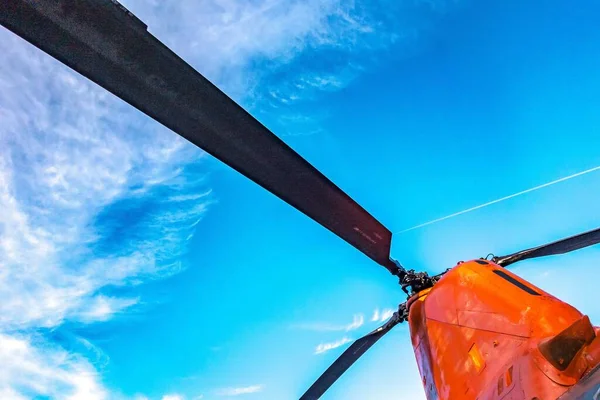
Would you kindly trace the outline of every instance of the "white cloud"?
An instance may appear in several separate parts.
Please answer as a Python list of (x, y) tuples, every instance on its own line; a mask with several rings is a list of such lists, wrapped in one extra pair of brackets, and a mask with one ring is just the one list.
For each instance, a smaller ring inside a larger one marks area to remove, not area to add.
[(334, 331), (344, 331), (347, 325), (338, 325), (329, 323), (317, 322), (310, 322), (312, 323), (307, 323), (293, 324), (290, 328), (304, 330), (321, 332)]
[(390, 309), (387, 309), (383, 310), (381, 315), (380, 322), (384, 322), (388, 320), (393, 316), (394, 312), (394, 310)]
[(315, 354), (321, 354), (323, 353), (342, 346), (352, 341), (351, 339), (347, 337), (343, 337), (343, 338), (337, 341), (329, 343), (322, 343), (317, 346), (315, 350)]
[[(0, 64), (0, 112), (4, 122), (0, 129), (0, 209), (0, 262), (4, 270), (0, 277), (0, 296), (5, 300), (0, 305), (0, 326), (6, 329), (58, 326), (64, 319), (102, 320), (132, 304), (133, 300), (102, 296), (99, 292), (108, 285), (130, 284), (132, 278), (148, 275), (162, 275), (178, 271), (174, 261), (182, 254), (189, 231), (178, 223), (200, 219), (207, 209), (210, 198), (199, 198), (193, 207), (183, 209), (173, 202), (156, 200), (155, 212), (146, 214), (138, 227), (131, 228), (131, 237), (110, 212), (116, 205), (136, 207), (131, 188), (143, 189), (148, 197), (155, 190), (171, 185), (183, 194), (192, 195), (207, 189), (188, 185), (181, 172), (181, 166), (202, 157), (202, 152), (184, 144), (183, 140), (159, 127), (149, 124), (121, 102), (4, 30), (0, 34), (0, 50), (9, 56)], [(106, 248), (110, 241), (119, 241), (119, 247)]]
[(0, 388), (0, 398), (4, 399), (19, 400), (28, 400), (27, 398), (13, 389), (9, 387), (10, 388)]
[(94, 297), (90, 305), (75, 317), (84, 322), (106, 321), (119, 312), (121, 312), (130, 307), (138, 303), (139, 299), (137, 298), (133, 299), (108, 297), (103, 295), (99, 295)]
[(186, 195), (181, 195), (171, 196), (168, 200), (175, 202), (182, 202), (195, 201), (208, 196), (212, 193), (212, 189), (207, 191), (203, 193)]
[(100, 378), (93, 367), (87, 360), (67, 352), (39, 338), (13, 335), (0, 334), (0, 359), (4, 360), (0, 365), (0, 393), (3, 398), (12, 399), (27, 398), (26, 393), (34, 393), (58, 399), (73, 400), (80, 399), (99, 400), (108, 399), (107, 393), (100, 383)]
[[(0, 33), (0, 51), (6, 55), (0, 65), (0, 184), (0, 312), (0, 329), (26, 333), (29, 329), (58, 327), (67, 319), (87, 323), (107, 320), (137, 303), (138, 298), (118, 298), (102, 292), (110, 286), (130, 286), (142, 282), (146, 277), (171, 275), (181, 269), (180, 259), (196, 225), (213, 201), (203, 176), (189, 179), (184, 170), (186, 164), (202, 162), (204, 153), (155, 123), (149, 121), (114, 97), (3, 29)], [(258, 52), (274, 58), (285, 49), (290, 34), (301, 40), (296, 31), (288, 33), (286, 25), (278, 25), (282, 32), (270, 27), (267, 36), (274, 40), (236, 42), (246, 34), (234, 38), (229, 31), (240, 27), (235, 20), (228, 24), (229, 28), (219, 28), (212, 20), (208, 42), (192, 44), (184, 53), (196, 60), (207, 54), (214, 56), (202, 62), (205, 69), (214, 73), (230, 62), (231, 54), (240, 68)], [(269, 7), (251, 9), (249, 5), (237, 10), (239, 3), (223, 3), (238, 21), (248, 21), (245, 26), (255, 26), (257, 20), (270, 21)], [(31, 362), (41, 362), (55, 354), (68, 355), (27, 341), (27, 337), (3, 336), (6, 343), (12, 338), (27, 344)], [(85, 364), (55, 364), (55, 383), (49, 382), (46, 386), (59, 385), (64, 375), (75, 386), (75, 378), (93, 377), (93, 367), (86, 364), (86, 374), (77, 375), (69, 369)], [(164, 30), (166, 41), (178, 40), (178, 47), (189, 43), (190, 34), (179, 29), (205, 26), (195, 19), (193, 25), (178, 25), (176, 31)], [(165, 5), (160, 6), (177, 9), (176, 15), (204, 15), (201, 10), (189, 7), (216, 7), (209, 2)], [(150, 27), (165, 28), (164, 12), (145, 5)], [(289, 19), (299, 21), (297, 12), (318, 12), (299, 6), (289, 10)], [(137, 220), (122, 222), (118, 218), (129, 210), (136, 211)], [(179, 194), (169, 197), (158, 197), (162, 187)], [(149, 201), (152, 207), (145, 213), (138, 212)], [(296, 27), (311, 31), (310, 24)], [(43, 374), (49, 381), (53, 379), (48, 371)], [(5, 392), (18, 390), (6, 385)], [(11, 375), (22, 367), (14, 366)], [(234, 40), (223, 46), (223, 40)], [(12, 361), (4, 366), (9, 371)]]
[[(112, 286), (133, 286), (148, 277), (169, 275), (180, 270), (179, 260), (194, 229), (192, 224), (202, 218), (212, 200), (204, 182), (197, 184), (187, 181), (181, 166), (202, 161), (204, 154), (156, 124), (151, 124), (121, 102), (2, 28), (0, 32), (0, 51), (7, 55), (0, 64), (0, 254), (0, 351), (4, 353), (0, 381), (1, 398), (28, 397), (39, 394), (61, 399), (77, 398), (102, 399), (108, 397), (94, 366), (76, 354), (71, 354), (41, 337), (34, 337), (28, 332), (41, 328), (56, 328), (68, 320), (86, 323), (104, 321), (138, 303), (135, 297), (116, 297), (105, 292)], [(147, 213), (138, 212), (135, 226), (124, 226), (131, 221), (119, 221), (118, 207), (140, 211), (139, 204), (153, 204)], [(188, 197), (185, 206), (176, 199), (158, 198), (155, 193), (168, 188)]]
[[(185, 167), (204, 162), (204, 153), (4, 29), (0, 31), (0, 51), (4, 56), (0, 64), (0, 263), (0, 351), (8, 361), (0, 365), (0, 397), (17, 399), (31, 393), (66, 399), (75, 398), (102, 399), (108, 396), (93, 365), (80, 355), (67, 352), (46, 339), (30, 334), (40, 328), (59, 328), (66, 320), (87, 323), (104, 321), (135, 306), (140, 300), (134, 296), (117, 297), (110, 294), (110, 287), (133, 287), (149, 278), (164, 277), (181, 271), (181, 259), (198, 223), (214, 200), (205, 176), (190, 176)], [(287, 64), (306, 49), (327, 48), (361, 48), (361, 40), (377, 30), (352, 2), (337, 0), (317, 0), (282, 2), (274, 0), (246, 2), (227, 0), (197, 2), (190, 0), (173, 2), (129, 0), (123, 3), (149, 25), (149, 30), (239, 101), (245, 93), (251, 93), (261, 73), (245, 68), (257, 59), (268, 60), (272, 65)], [(354, 79), (357, 69), (331, 71), (304, 71), (293, 83), (317, 90), (336, 90)], [(282, 98), (296, 102), (299, 86), (295, 91), (283, 90)], [(364, 323), (362, 315), (342, 329), (355, 329)]]
[(357, 329), (361, 327), (364, 323), (364, 317), (362, 314), (358, 314), (353, 316), (353, 322), (346, 326), (346, 331), (349, 331)]
[(263, 391), (266, 386), (261, 384), (259, 385), (255, 385), (244, 387), (235, 387), (219, 389), (216, 391), (216, 395), (226, 397), (237, 396), (246, 394), (257, 393)]
[(374, 313), (371, 319), (372, 322), (379, 321), (380, 318), (379, 309), (375, 309), (374, 312)]
[(149, 30), (160, 38), (215, 83), (225, 86), (228, 92), (241, 93), (249, 88), (241, 83), (248, 80), (236, 72), (246, 66), (249, 60), (262, 59), (281, 64), (288, 63), (304, 50), (319, 48), (351, 48), (357, 46), (357, 38), (373, 30), (364, 19), (355, 3), (338, 0), (319, 0), (293, 1), (262, 0), (247, 2), (228, 0), (199, 2), (191, 0), (175, 2), (149, 2), (141, 0), (128, 0), (123, 3), (149, 25)]
[(162, 397), (162, 400), (184, 400), (184, 397), (178, 394), (167, 394)]
[(361, 314), (355, 314), (351, 323), (345, 324), (335, 324), (319, 322), (305, 323), (296, 324), (292, 325), (292, 328), (296, 329), (314, 331), (320, 332), (335, 331), (349, 331), (357, 329), (361, 327), (364, 323), (364, 316)]
[[(408, 7), (405, 2), (385, 1), (366, 7), (360, 0), (293, 0), (287, 1), (269, 0), (243, 1), (233, 0), (205, 1), (183, 0), (178, 2), (135, 0), (128, 0), (123, 3), (148, 25), (148, 29), (192, 65), (236, 100), (245, 100), (246, 106), (262, 108), (270, 103), (274, 107), (283, 106), (276, 115), (283, 116), (290, 113), (284, 108), (300, 100), (313, 99), (320, 93), (341, 90), (378, 59), (373, 53), (403, 41), (413, 42), (430, 22), (424, 19), (425, 0)], [(296, 129), (289, 133), (284, 125), (278, 134), (301, 135)], [(315, 131), (319, 126), (303, 127), (302, 132)], [(300, 59), (301, 68), (294, 69), (293, 61)], [(261, 68), (247, 69), (251, 62)], [(436, 2), (452, 3), (456, 0), (436, 0)], [(421, 14), (411, 19), (410, 12)]]
[(380, 311), (379, 309), (375, 309), (373, 315), (371, 319), (372, 322), (385, 322), (391, 318), (393, 316), (394, 310), (390, 309), (384, 309)]

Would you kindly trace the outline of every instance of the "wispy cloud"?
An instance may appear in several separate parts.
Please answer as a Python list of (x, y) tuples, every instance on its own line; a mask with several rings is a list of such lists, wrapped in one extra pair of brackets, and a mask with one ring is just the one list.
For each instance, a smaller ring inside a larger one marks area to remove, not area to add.
[[(256, 74), (261, 72), (245, 70), (245, 75), (239, 73), (250, 61), (261, 63), (267, 73), (278, 66), (287, 65), (305, 52), (323, 48), (351, 49), (357, 47), (361, 37), (374, 30), (364, 13), (364, 9), (357, 7), (355, 3), (338, 0), (323, 0), (291, 1), (261, 0), (250, 2), (241, 2), (233, 0), (197, 2), (192, 0), (173, 2), (150, 2), (139, 0), (130, 0), (124, 3), (148, 24), (150, 30), (201, 71), (212, 81), (223, 87), (235, 98), (256, 88), (247, 86), (257, 82), (258, 75), (248, 80), (248, 73)], [(174, 23), (165, 23), (165, 15), (169, 16)]]
[(168, 395), (164, 395), (161, 400), (184, 400), (184, 398), (182, 395), (176, 394), (166, 394)]
[[(413, 43), (431, 22), (429, 18), (443, 13), (438, 3), (456, 3), (456, 0), (417, 1), (410, 6), (403, 2), (387, 0), (367, 6), (360, 1), (324, 0), (285, 1), (261, 0), (246, 2), (231, 0), (197, 2), (193, 0), (171, 2), (128, 0), (125, 5), (147, 23), (151, 32), (163, 40), (179, 54), (236, 100), (243, 100), (247, 107), (272, 114), (272, 108), (277, 107), (277, 117), (299, 114), (299, 110), (290, 108), (299, 102), (312, 100), (324, 93), (337, 91), (346, 87), (377, 61), (376, 52), (402, 42)], [(321, 122), (317, 119), (299, 126), (276, 120), (276, 133), (283, 136), (308, 136), (322, 131)], [(257, 68), (247, 68), (251, 64)]]
[(315, 354), (321, 354), (331, 350), (342, 346), (352, 341), (353, 340), (347, 337), (344, 337), (338, 341), (326, 343), (322, 343), (317, 346), (315, 350)]
[[(80, 354), (69, 352), (35, 331), (60, 327), (67, 321), (96, 324), (139, 306), (141, 300), (135, 295), (118, 297), (110, 289), (116, 287), (134, 292), (134, 287), (148, 280), (171, 275), (183, 270), (182, 260), (197, 225), (215, 201), (206, 175), (197, 172), (207, 160), (204, 153), (7, 31), (0, 29), (0, 51), (4, 56), (0, 65), (0, 274), (0, 359), (10, 361), (0, 364), (0, 398), (25, 399), (24, 393), (67, 399), (110, 399), (94, 366)], [(293, 87), (281, 86), (282, 79), (266, 79), (264, 75), (278, 71), (306, 53), (324, 49), (349, 50), (372, 46), (368, 39), (373, 34), (389, 35), (354, 3), (337, 0), (281, 1), (269, 0), (242, 2), (231, 0), (198, 2), (191, 0), (171, 2), (128, 0), (123, 3), (150, 25), (148, 29), (235, 98), (251, 106), (269, 91), (290, 103), (300, 100), (300, 95), (337, 90), (351, 82), (361, 70), (341, 57), (335, 68), (324, 70), (314, 66), (295, 75)], [(365, 321), (361, 315), (339, 330), (357, 329)], [(241, 389), (258, 391), (263, 387), (259, 385)], [(303, 132), (318, 130), (307, 123)], [(260, 61), (261, 70), (248, 69)], [(264, 83), (264, 89), (257, 89), (257, 82)]]
[(364, 316), (361, 314), (355, 314), (351, 323), (345, 324), (335, 324), (323, 322), (316, 322), (295, 324), (291, 326), (294, 329), (306, 330), (319, 332), (336, 331), (349, 331), (357, 329), (361, 327), (364, 323)]
[[(212, 200), (205, 186), (190, 184), (183, 173), (185, 164), (203, 162), (203, 153), (164, 129), (148, 123), (111, 96), (3, 29), (0, 33), (0, 51), (9, 56), (0, 63), (0, 113), (3, 123), (0, 127), (0, 230), (0, 331), (4, 352), (11, 352), (3, 366), (3, 376), (15, 378), (0, 380), (0, 390), (44, 394), (59, 398), (102, 398), (107, 397), (93, 366), (75, 354), (70, 354), (46, 339), (31, 332), (39, 328), (55, 328), (68, 320), (86, 323), (105, 321), (137, 304), (138, 297), (119, 297), (109, 294), (109, 286), (131, 287), (147, 277), (169, 275), (180, 270), (179, 260), (194, 229), (190, 224), (202, 218)], [(184, 209), (178, 201), (157, 197), (164, 190), (176, 190), (190, 202)], [(133, 220), (130, 214), (119, 212), (129, 208), (137, 212)], [(138, 206), (151, 203), (153, 207), (145, 210)]]
[(130, 307), (138, 303), (139, 298), (120, 298), (108, 297), (103, 295), (99, 295), (94, 297), (89, 306), (76, 316), (76, 318), (84, 322), (106, 321), (118, 313), (124, 311)]
[[(202, 159), (203, 152), (186, 145), (180, 138), (159, 127), (151, 126), (113, 97), (5, 31), (1, 32), (0, 48), (9, 56), (0, 66), (0, 111), (7, 122), (0, 129), (0, 205), (6, 212), (1, 215), (0, 262), (7, 272), (0, 277), (0, 293), (5, 300), (0, 306), (0, 322), (4, 328), (53, 327), (70, 318), (104, 319), (134, 303), (132, 299), (119, 299), (101, 295), (100, 290), (107, 285), (125, 285), (138, 276), (163, 275), (179, 270), (175, 262), (185, 251), (185, 239), (190, 231), (184, 224), (203, 217), (211, 198), (202, 198), (184, 209), (178, 203), (156, 197), (167, 187), (189, 196), (207, 189), (188, 185), (181, 166)], [(152, 209), (139, 210), (142, 188), (146, 205), (150, 198)], [(129, 209), (138, 211), (136, 219), (124, 218), (122, 211)]]
[[(164, 277), (182, 270), (181, 259), (197, 225), (213, 201), (213, 195), (204, 176), (189, 177), (185, 166), (204, 162), (204, 153), (137, 112), (9, 32), (3, 29), (0, 33), (0, 50), (6, 55), (0, 65), (0, 113), (3, 122), (0, 131), (0, 218), (0, 298), (0, 332), (10, 330), (19, 336), (3, 336), (4, 343), (21, 343), (27, 350), (28, 362), (50, 365), (44, 357), (65, 353), (39, 338), (34, 339), (30, 331), (41, 327), (54, 328), (70, 320), (86, 323), (105, 321), (139, 303), (138, 297), (114, 297), (108, 290), (111, 286), (132, 287), (151, 277)], [(288, 4), (273, 1), (245, 2), (144, 2), (132, 0), (125, 4), (146, 21), (153, 32), (230, 93), (246, 93), (248, 78), (246, 67), (256, 56), (285, 63), (306, 47), (331, 42), (334, 35), (327, 18), (337, 11), (337, 1), (326, 2), (323, 7), (303, 2)], [(36, 383), (41, 379), (30, 379), (19, 387), (35, 393), (54, 393), (52, 387), (64, 387), (64, 392), (77, 391), (76, 371), (85, 371), (101, 398), (104, 392), (91, 365), (80, 359), (76, 364), (57, 364), (43, 373), (48, 382), (44, 387)], [(17, 376), (23, 367), (11, 363), (3, 365), (5, 376)], [(0, 389), (6, 393), (20, 393), (8, 380), (3, 380)], [(175, 24), (169, 24), (164, 15), (170, 15)]]
[[(294, 325), (295, 328), (322, 332), (333, 331), (351, 331), (359, 328), (364, 325), (364, 316), (361, 314), (355, 314), (352, 323), (345, 325), (337, 325), (322, 323), (315, 323)], [(345, 336), (341, 339), (333, 342), (326, 342), (318, 345), (315, 350), (315, 354), (320, 354), (342, 346), (352, 341), (353, 340)], [(371, 322), (381, 323), (386, 321), (393, 316), (394, 310), (390, 309), (375, 309), (371, 318)]]
[(263, 391), (266, 385), (258, 384), (260, 385), (255, 385), (244, 387), (236, 387), (224, 388), (216, 390), (216, 393), (218, 396), (227, 397), (237, 396), (247, 394), (257, 393)]
[[(19, 336), (3, 336), (4, 345), (18, 344), (27, 351), (17, 352), (28, 359), (20, 366), (18, 357), (7, 357), (3, 376), (28, 376), (22, 365), (39, 362), (53, 367), (40, 371), (47, 383), (42, 387), (38, 376), (14, 386), (9, 379), (0, 381), (0, 391), (20, 393), (17, 387), (38, 393), (51, 393), (61, 386), (65, 392), (79, 393), (79, 371), (84, 371), (91, 387), (96, 387), (96, 399), (105, 395), (91, 364), (79, 361), (75, 364), (51, 364), (44, 358), (64, 353), (38, 338), (34, 341), (29, 331), (41, 327), (54, 328), (69, 319), (87, 323), (107, 320), (136, 304), (139, 299), (114, 297), (103, 292), (110, 286), (129, 286), (138, 284), (148, 277), (166, 276), (181, 270), (181, 258), (197, 224), (212, 203), (212, 194), (204, 179), (189, 179), (185, 172), (186, 165), (202, 163), (204, 153), (158, 125), (150, 122), (110, 95), (5, 30), (0, 31), (0, 49), (6, 56), (0, 66), (0, 113), (3, 122), (0, 128), (0, 207), (5, 211), (0, 214), (0, 298), (0, 331), (21, 332)], [(174, 191), (178, 195), (164, 196)]]
[(86, 360), (63, 350), (39, 337), (26, 337), (18, 335), (8, 335), (0, 333), (0, 359), (4, 360), (0, 365), (0, 394), (7, 399), (30, 398), (22, 394), (18, 388), (28, 388), (35, 393), (44, 396), (69, 400), (83, 399), (96, 400), (108, 399), (108, 394), (99, 382), (99, 377), (93, 366)]
[(380, 317), (379, 309), (375, 309), (374, 313), (371, 319), (372, 322), (379, 321)]
[(380, 311), (379, 309), (375, 309), (373, 315), (371, 319), (372, 322), (384, 322), (388, 320), (393, 316), (394, 310), (390, 309), (384, 309)]
[(357, 329), (361, 327), (364, 323), (364, 316), (361, 314), (356, 314), (358, 315), (354, 315), (352, 323), (346, 326), (346, 331), (349, 331)]

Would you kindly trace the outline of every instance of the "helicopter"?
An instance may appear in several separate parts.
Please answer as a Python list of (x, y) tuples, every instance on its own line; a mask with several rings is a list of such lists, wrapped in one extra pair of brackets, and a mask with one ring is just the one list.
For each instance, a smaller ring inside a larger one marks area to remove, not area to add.
[(351, 344), (299, 399), (317, 400), (375, 343), (400, 323), (408, 323), (418, 369), (427, 399), (600, 400), (600, 329), (578, 310), (512, 273), (507, 267), (522, 260), (562, 254), (600, 243), (600, 229), (504, 256), (491, 255), (458, 264), (437, 275), (406, 268), (390, 256), (392, 233), (362, 207), (235, 102), (148, 32), (146, 24), (115, 0), (7, 0), (1, 5), (0, 24), (236, 170), (331, 231), (386, 269), (398, 282), (406, 298), (385, 324)]

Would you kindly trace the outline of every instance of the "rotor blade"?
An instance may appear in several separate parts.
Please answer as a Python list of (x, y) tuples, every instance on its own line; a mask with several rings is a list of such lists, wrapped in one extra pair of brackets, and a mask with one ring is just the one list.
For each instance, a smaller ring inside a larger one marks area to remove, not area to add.
[[(0, 6), (0, 23), (10, 30), (188, 140), (265, 188), (336, 234), (395, 274), (399, 267), (389, 259), (391, 232), (310, 164), (253, 117), (147, 31), (147, 26), (115, 0), (4, 0)], [(375, 166), (364, 166), (376, 173)]]
[(492, 261), (501, 266), (505, 267), (518, 261), (534, 258), (552, 255), (562, 254), (600, 243), (600, 228), (580, 234), (545, 245), (521, 251), (510, 255), (499, 257), (494, 257)]
[(397, 311), (385, 324), (363, 337), (354, 342), (317, 380), (306, 392), (299, 400), (317, 400), (336, 382), (338, 378), (352, 366), (357, 359), (361, 357), (364, 353), (382, 337), (401, 321)]

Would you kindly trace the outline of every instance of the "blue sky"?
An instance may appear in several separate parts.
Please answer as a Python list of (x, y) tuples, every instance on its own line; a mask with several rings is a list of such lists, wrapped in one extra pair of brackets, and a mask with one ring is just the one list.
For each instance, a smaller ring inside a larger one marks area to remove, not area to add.
[[(387, 272), (341, 240), (268, 193), (4, 30), (0, 30), (0, 120), (0, 360), (0, 399), (132, 399), (187, 400), (232, 398), (276, 400), (297, 398), (348, 345), (344, 343), (375, 329), (384, 314), (404, 299), (399, 288)], [(454, 0), (355, 2), (312, 0), (301, 2), (212, 0), (151, 2), (128, 0), (123, 3), (148, 24), (152, 32), (249, 110), (394, 232), (600, 165), (600, 32), (597, 27), (600, 5), (594, 0), (532, 2)], [(464, 259), (512, 252), (600, 226), (600, 170), (427, 227), (394, 236), (392, 255), (408, 267), (438, 272)], [(373, 347), (328, 393), (323, 399), (424, 399), (406, 326), (402, 324)], [(600, 309), (593, 299), (599, 248), (590, 248), (565, 256), (519, 263), (513, 270), (600, 321)]]

